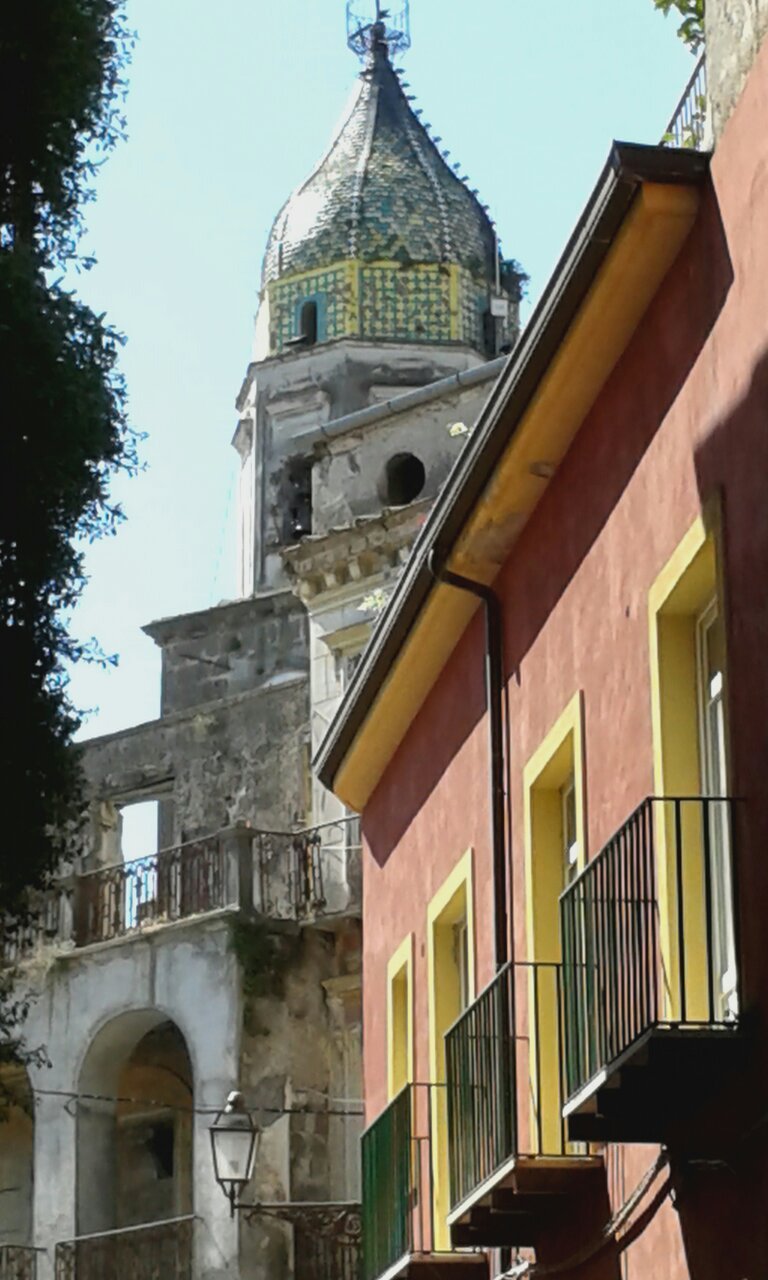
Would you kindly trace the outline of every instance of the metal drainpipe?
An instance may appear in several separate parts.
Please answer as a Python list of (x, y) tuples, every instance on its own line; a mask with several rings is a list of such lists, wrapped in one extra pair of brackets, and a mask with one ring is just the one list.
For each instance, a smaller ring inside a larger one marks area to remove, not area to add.
[[(505, 826), (504, 731), (502, 697), (503, 675), (503, 641), (500, 603), (493, 589), (437, 565), (436, 551), (433, 547), (428, 556), (428, 567), (435, 580), (472, 594), (483, 601), (485, 616), (485, 687), (489, 726), (491, 840), (493, 853), (495, 954), (497, 973), (508, 961), (507, 870)], [(510, 875), (510, 906), (512, 888)]]

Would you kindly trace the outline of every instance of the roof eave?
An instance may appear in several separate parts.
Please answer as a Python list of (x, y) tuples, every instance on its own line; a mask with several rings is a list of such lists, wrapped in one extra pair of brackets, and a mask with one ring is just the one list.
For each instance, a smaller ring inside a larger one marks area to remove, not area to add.
[[(444, 564), (514, 435), (542, 380), (604, 264), (638, 194), (646, 184), (698, 187), (705, 181), (710, 157), (702, 153), (614, 142), (603, 171), (528, 324), (508, 360), (470, 438), (454, 466), (438, 500), (415, 545), (407, 565), (313, 763), (320, 780), (332, 790), (375, 701), (394, 666), (399, 653), (436, 584), (427, 559), (434, 548), (438, 564)], [(365, 796), (344, 797), (359, 808)]]

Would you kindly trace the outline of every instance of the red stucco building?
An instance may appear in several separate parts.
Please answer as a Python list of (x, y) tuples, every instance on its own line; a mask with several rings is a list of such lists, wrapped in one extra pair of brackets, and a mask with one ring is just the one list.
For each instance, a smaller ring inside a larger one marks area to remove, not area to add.
[(713, 153), (616, 145), (560, 262), (431, 515), (318, 758), (319, 777), (363, 816), (364, 845), (365, 1280), (419, 1272), (462, 1278), (488, 1269), (582, 1277), (756, 1280), (768, 1270), (768, 1088), (766, 1078), (768, 843), (768, 501), (768, 45), (763, 45)]

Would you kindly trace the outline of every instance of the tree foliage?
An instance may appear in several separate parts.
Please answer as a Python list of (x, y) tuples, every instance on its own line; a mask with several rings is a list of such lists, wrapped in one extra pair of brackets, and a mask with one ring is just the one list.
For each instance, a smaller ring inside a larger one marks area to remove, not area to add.
[(4, 0), (0, 39), (0, 383), (3, 407), (0, 446), (0, 769), (4, 798), (0, 866), (0, 907), (5, 913), (23, 910), (26, 886), (41, 887), (62, 853), (67, 829), (80, 810), (80, 766), (71, 740), (80, 720), (67, 692), (67, 664), (94, 654), (95, 648), (79, 644), (68, 631), (67, 616), (84, 586), (83, 545), (113, 529), (121, 514), (109, 500), (109, 482), (116, 471), (136, 468), (136, 439), (127, 422), (125, 387), (116, 362), (122, 338), (62, 283), (64, 270), (90, 265), (77, 255), (85, 207), (92, 197), (92, 181), (99, 165), (123, 132), (124, 73), (133, 41), (124, 23), (123, 0)]
[(682, 19), (676, 33), (693, 52), (697, 53), (704, 43), (704, 32), (705, 0), (653, 0), (655, 8), (667, 15), (673, 11)]

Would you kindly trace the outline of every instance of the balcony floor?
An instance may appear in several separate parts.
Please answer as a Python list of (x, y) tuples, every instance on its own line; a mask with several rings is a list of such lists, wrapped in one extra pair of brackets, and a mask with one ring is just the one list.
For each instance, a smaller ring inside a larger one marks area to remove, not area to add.
[(682, 1144), (691, 1154), (707, 1155), (717, 1150), (728, 1134), (727, 1107), (712, 1105), (730, 1089), (733, 1075), (746, 1059), (747, 1039), (737, 1026), (658, 1026), (651, 1028), (569, 1100), (563, 1111), (571, 1141)]
[(590, 1181), (603, 1174), (603, 1162), (600, 1156), (563, 1155), (556, 1157), (513, 1157), (451, 1213), (448, 1220), (454, 1247), (536, 1247), (541, 1235), (562, 1217), (574, 1200), (590, 1189)]
[(486, 1253), (433, 1252), (417, 1252), (406, 1254), (382, 1275), (378, 1280), (488, 1280), (489, 1272), (489, 1261)]

